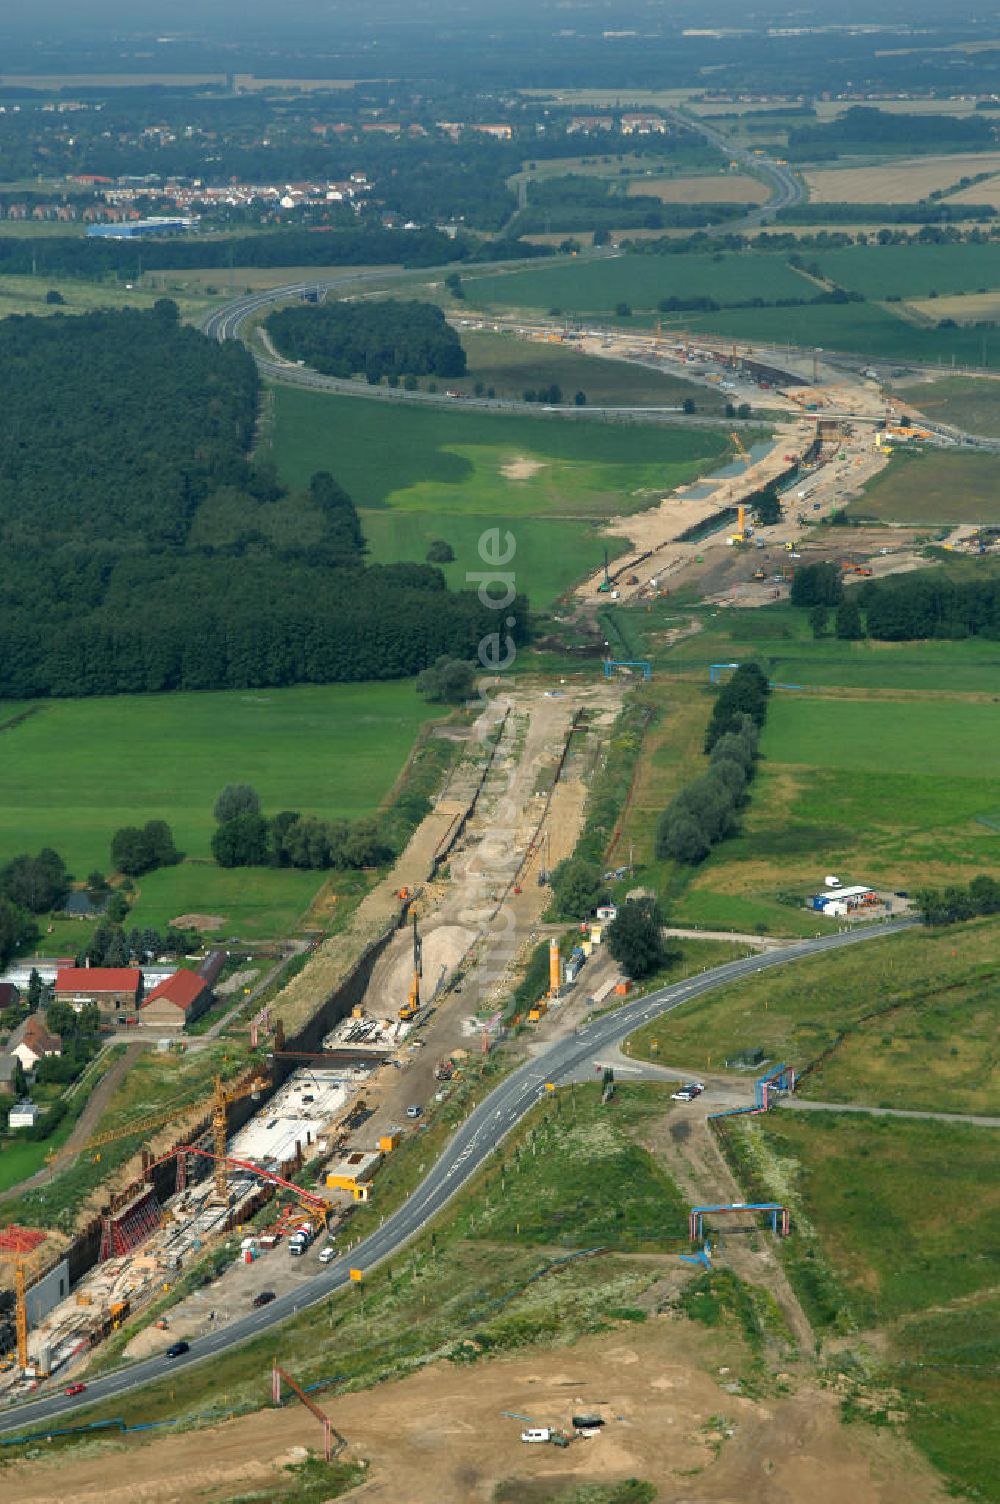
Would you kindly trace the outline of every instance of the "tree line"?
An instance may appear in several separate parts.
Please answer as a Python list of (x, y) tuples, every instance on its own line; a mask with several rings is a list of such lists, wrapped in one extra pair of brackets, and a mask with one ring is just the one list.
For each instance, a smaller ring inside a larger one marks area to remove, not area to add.
[(942, 926), (981, 916), (1000, 913), (1000, 883), (984, 873), (972, 879), (966, 888), (957, 884), (943, 889), (926, 888), (915, 893), (915, 900), (926, 925)]
[(259, 793), (250, 785), (227, 785), (218, 796), (213, 811), (217, 824), (211, 843), (213, 856), (222, 867), (263, 866), (303, 868), (313, 870), (367, 868), (382, 865), (395, 854), (373, 818), (363, 818), (351, 823), (345, 820), (325, 820), (288, 809), (268, 818), (263, 815)]
[(385, 300), (357, 303), (336, 300), (317, 307), (289, 305), (270, 314), (265, 322), (273, 341), (283, 353), (329, 375), (344, 378), (363, 373), (371, 384), (377, 384), (384, 376), (394, 380), (404, 375), (462, 377), (466, 370), (466, 354), (456, 333), (437, 306), (414, 300)]
[(877, 640), (902, 641), (934, 638), (956, 640), (976, 636), (1000, 641), (1000, 580), (987, 578), (953, 579), (940, 572), (910, 574), (880, 581), (870, 580), (846, 593), (840, 568), (831, 562), (802, 566), (793, 578), (790, 596), (791, 604), (809, 609), (814, 634), (821, 637), (826, 631), (830, 607), (836, 609), (836, 636), (849, 641), (869, 637)]
[(706, 733), (705, 750), (709, 757), (708, 771), (682, 788), (663, 812), (656, 826), (655, 855), (690, 865), (703, 861), (714, 845), (734, 832), (740, 809), (745, 805), (755, 770), (760, 729), (766, 718), (769, 689), (767, 678), (755, 663), (742, 664), (719, 692)]
[[(162, 299), (152, 311), (105, 312), (73, 318), (9, 318), (0, 322), (0, 544), (17, 565), (0, 576), (0, 696), (8, 699), (224, 688), (397, 677), (417, 673), (441, 655), (472, 659), (496, 616), (471, 592), (450, 592), (439, 569), (423, 564), (369, 565), (355, 505), (331, 476), (320, 472), (302, 491), (288, 491), (265, 464), (247, 462), (259, 392), (250, 354), (234, 344), (219, 345), (178, 322), (176, 306)], [(516, 636), (522, 633), (527, 604), (520, 596), (511, 606)]]

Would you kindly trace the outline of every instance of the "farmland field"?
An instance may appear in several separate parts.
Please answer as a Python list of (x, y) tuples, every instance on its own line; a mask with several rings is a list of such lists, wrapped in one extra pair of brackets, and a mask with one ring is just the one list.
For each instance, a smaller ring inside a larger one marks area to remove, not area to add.
[[(4, 778), (0, 817), (6, 854), (53, 845), (80, 878), (95, 866), (107, 871), (111, 836), (118, 827), (161, 817), (171, 824), (178, 847), (192, 858), (207, 858), (213, 825), (211, 810), (216, 793), (228, 782), (249, 782), (259, 790), (266, 812), (292, 808), (326, 817), (354, 818), (373, 812), (401, 770), (420, 726), (433, 714), (414, 691), (412, 681), (390, 683), (37, 702), (27, 718), (3, 732)], [(199, 885), (198, 873), (230, 880), (233, 891), (248, 881), (246, 873), (217, 874), (214, 868), (194, 866), (151, 875), (141, 880), (144, 887)], [(315, 874), (262, 873), (261, 879), (303, 878), (318, 887)], [(7, 707), (0, 707), (0, 721), (7, 719)]]
[(845, 1035), (822, 1065), (804, 1079), (797, 1094), (814, 1100), (992, 1115), (1000, 1113), (1000, 1086), (996, 1078), (998, 1047), (990, 1006), (1000, 972), (997, 955), (1000, 921), (979, 921), (958, 931), (916, 930), (831, 956), (814, 957), (731, 985), (647, 1025), (630, 1038), (630, 1055), (720, 1070), (725, 1059), (747, 1049), (763, 1049), (766, 1058), (788, 1061), (799, 1072)]
[[(907, 361), (949, 363), (953, 357), (958, 365), (978, 367), (982, 358), (982, 340), (979, 330), (958, 328), (939, 329), (922, 326), (897, 316), (879, 303), (835, 305), (811, 305), (783, 308), (752, 308), (723, 310), (717, 313), (676, 315), (669, 322), (686, 330), (728, 336), (753, 342), (773, 342), (854, 352), (870, 360)], [(1000, 340), (994, 339), (986, 346), (987, 366), (1000, 367)]]
[(954, 377), (935, 381), (904, 384), (895, 388), (900, 402), (910, 402), (929, 418), (963, 427), (971, 432), (989, 436), (1000, 436), (1000, 382), (989, 379)]
[(935, 524), (958, 523), (1000, 523), (1000, 455), (952, 453), (928, 450), (895, 455), (889, 464), (846, 509), (849, 516), (860, 516), (898, 523)]
[(558, 383), (567, 402), (577, 390), (585, 391), (589, 405), (628, 406), (680, 406), (686, 398), (695, 398), (699, 412), (722, 413), (724, 405), (719, 394), (665, 372), (648, 369), (628, 362), (607, 360), (579, 353), (569, 345), (522, 339), (516, 336), (460, 329), (460, 338), (468, 358), (468, 372), (464, 378), (449, 378), (448, 388), (473, 393), (477, 381), (494, 388), (497, 397), (521, 400), (524, 391)]
[(628, 196), (647, 195), (658, 198), (663, 202), (687, 204), (714, 203), (746, 203), (759, 204), (767, 201), (769, 194), (765, 186), (753, 177), (734, 173), (721, 173), (714, 175), (694, 176), (640, 177), (629, 183)]
[(624, 300), (637, 309), (654, 309), (660, 300), (669, 297), (711, 296), (732, 301), (755, 297), (811, 297), (816, 287), (785, 264), (781, 256), (719, 254), (713, 255), (651, 256), (621, 256), (574, 262), (559, 260), (548, 266), (503, 274), (471, 275), (463, 281), (471, 303), (500, 307), (548, 308), (555, 305), (576, 312), (613, 313), (617, 303)]
[[(954, 186), (965, 176), (973, 176), (979, 173), (1000, 171), (1000, 152), (946, 154), (896, 161), (880, 165), (831, 169), (806, 170), (805, 175), (811, 202), (889, 203), (918, 201), (933, 192)], [(974, 198), (982, 184), (969, 189), (970, 198)]]
[(820, 252), (816, 258), (824, 275), (841, 286), (874, 299), (897, 295), (902, 298), (925, 297), (933, 291), (940, 295), (994, 288), (1000, 285), (1000, 256), (994, 243), (869, 246)]

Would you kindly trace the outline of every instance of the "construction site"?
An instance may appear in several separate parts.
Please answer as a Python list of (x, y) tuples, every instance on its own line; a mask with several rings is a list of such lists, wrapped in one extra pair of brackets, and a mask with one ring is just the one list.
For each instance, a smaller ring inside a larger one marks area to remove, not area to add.
[[(0, 1234), (0, 1259), (14, 1296), (2, 1347), (10, 1352), (0, 1372), (0, 1404), (78, 1380), (95, 1348), (130, 1323), (126, 1356), (141, 1356), (245, 1313), (264, 1287), (279, 1294), (308, 1278), (358, 1206), (377, 1192), (378, 1168), (408, 1132), (415, 1135), (469, 1069), (505, 1035), (501, 1005), (540, 921), (548, 896), (539, 874), (571, 851), (583, 816), (586, 776), (595, 764), (618, 703), (619, 687), (599, 682), (562, 697), (532, 693), (498, 705), (487, 702), (481, 719), (488, 733), (428, 817), (436, 842), (430, 858), (415, 835), (424, 882), (413, 884), (414, 866), (404, 853), (382, 896), (383, 929), (330, 991), (322, 985), (327, 945), (336, 954), (342, 937), (325, 944), (274, 1005), (249, 1020), (248, 1043), (258, 1060), (231, 1081), (216, 1077), (210, 1100), (171, 1121), (140, 1119), (83, 1146), (94, 1159), (108, 1142), (143, 1131), (147, 1146), (111, 1189), (103, 1212), (73, 1240), (32, 1228), (9, 1227)], [(304, 1017), (296, 1005), (311, 968), (313, 997), (327, 1000)], [(514, 915), (513, 940), (491, 924), (502, 905)], [(435, 876), (443, 852), (448, 855), (448, 880)]]

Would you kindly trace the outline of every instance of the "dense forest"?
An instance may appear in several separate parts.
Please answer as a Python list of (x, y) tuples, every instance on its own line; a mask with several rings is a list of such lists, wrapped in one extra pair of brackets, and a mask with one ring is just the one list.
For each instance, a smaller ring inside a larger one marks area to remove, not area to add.
[(347, 378), (362, 372), (373, 384), (385, 377), (435, 375), (460, 378), (466, 371), (466, 356), (458, 337), (437, 305), (411, 300), (388, 299), (383, 301), (356, 303), (333, 301), (317, 307), (306, 304), (288, 305), (270, 314), (265, 324), (279, 351), (328, 375)]
[(961, 639), (976, 635), (1000, 641), (1000, 582), (997, 578), (961, 580), (950, 579), (940, 573), (904, 576), (882, 582), (867, 582), (858, 590), (858, 605), (864, 613), (868, 636), (881, 640), (896, 641), (932, 638)]
[[(316, 475), (302, 492), (287, 491), (267, 468), (245, 459), (256, 412), (257, 376), (250, 355), (236, 345), (219, 346), (178, 323), (174, 305), (164, 300), (151, 312), (124, 311), (75, 317), (11, 318), (0, 322), (0, 543), (10, 564), (0, 583), (0, 699), (231, 687), (391, 677), (415, 673), (443, 654), (470, 657), (496, 623), (474, 594), (449, 592), (439, 570), (429, 565), (368, 566), (354, 503), (329, 475)], [(526, 606), (521, 599), (511, 609), (521, 624)]]

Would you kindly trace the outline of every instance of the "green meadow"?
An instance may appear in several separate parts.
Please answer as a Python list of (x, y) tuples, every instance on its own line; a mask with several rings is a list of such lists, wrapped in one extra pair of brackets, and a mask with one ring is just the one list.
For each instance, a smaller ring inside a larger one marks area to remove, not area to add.
[[(110, 839), (118, 827), (160, 817), (170, 822), (179, 848), (190, 858), (209, 858), (214, 796), (228, 782), (248, 782), (259, 790), (265, 810), (297, 809), (327, 818), (356, 818), (374, 811), (403, 767), (418, 730), (433, 713), (415, 693), (412, 680), (386, 683), (36, 702), (26, 717), (11, 727), (7, 706), (0, 707), (4, 774), (0, 820), (5, 854), (53, 845), (81, 879), (92, 868), (108, 869)], [(173, 880), (184, 868), (156, 876)], [(247, 874), (229, 875), (244, 884)]]
[(1000, 455), (991, 454), (942, 452), (928, 449), (901, 452), (894, 455), (886, 468), (869, 483), (861, 497), (851, 502), (846, 510), (850, 516), (872, 518), (882, 521), (934, 525), (953, 523), (997, 523), (1000, 519)]
[(450, 585), (465, 585), (466, 572), (484, 567), (477, 556), (479, 538), (487, 528), (511, 528), (518, 548), (513, 564), (518, 585), (537, 606), (545, 605), (601, 564), (605, 545), (614, 555), (620, 545), (595, 530), (609, 516), (650, 506), (662, 493), (722, 463), (729, 447), (721, 431), (525, 417), (400, 406), (279, 387), (274, 392), (273, 455), (284, 481), (301, 486), (315, 470), (329, 469), (357, 502), (374, 559), (424, 559), (430, 540), (443, 539), (453, 546), (457, 562), (445, 569)]
[(654, 310), (660, 300), (674, 296), (684, 298), (706, 296), (733, 301), (752, 298), (811, 297), (816, 286), (787, 265), (782, 256), (717, 252), (711, 255), (621, 255), (589, 260), (554, 259), (545, 265), (517, 271), (462, 277), (469, 303), (492, 307), (556, 308), (577, 313), (613, 314), (617, 304), (623, 301), (636, 309)]

